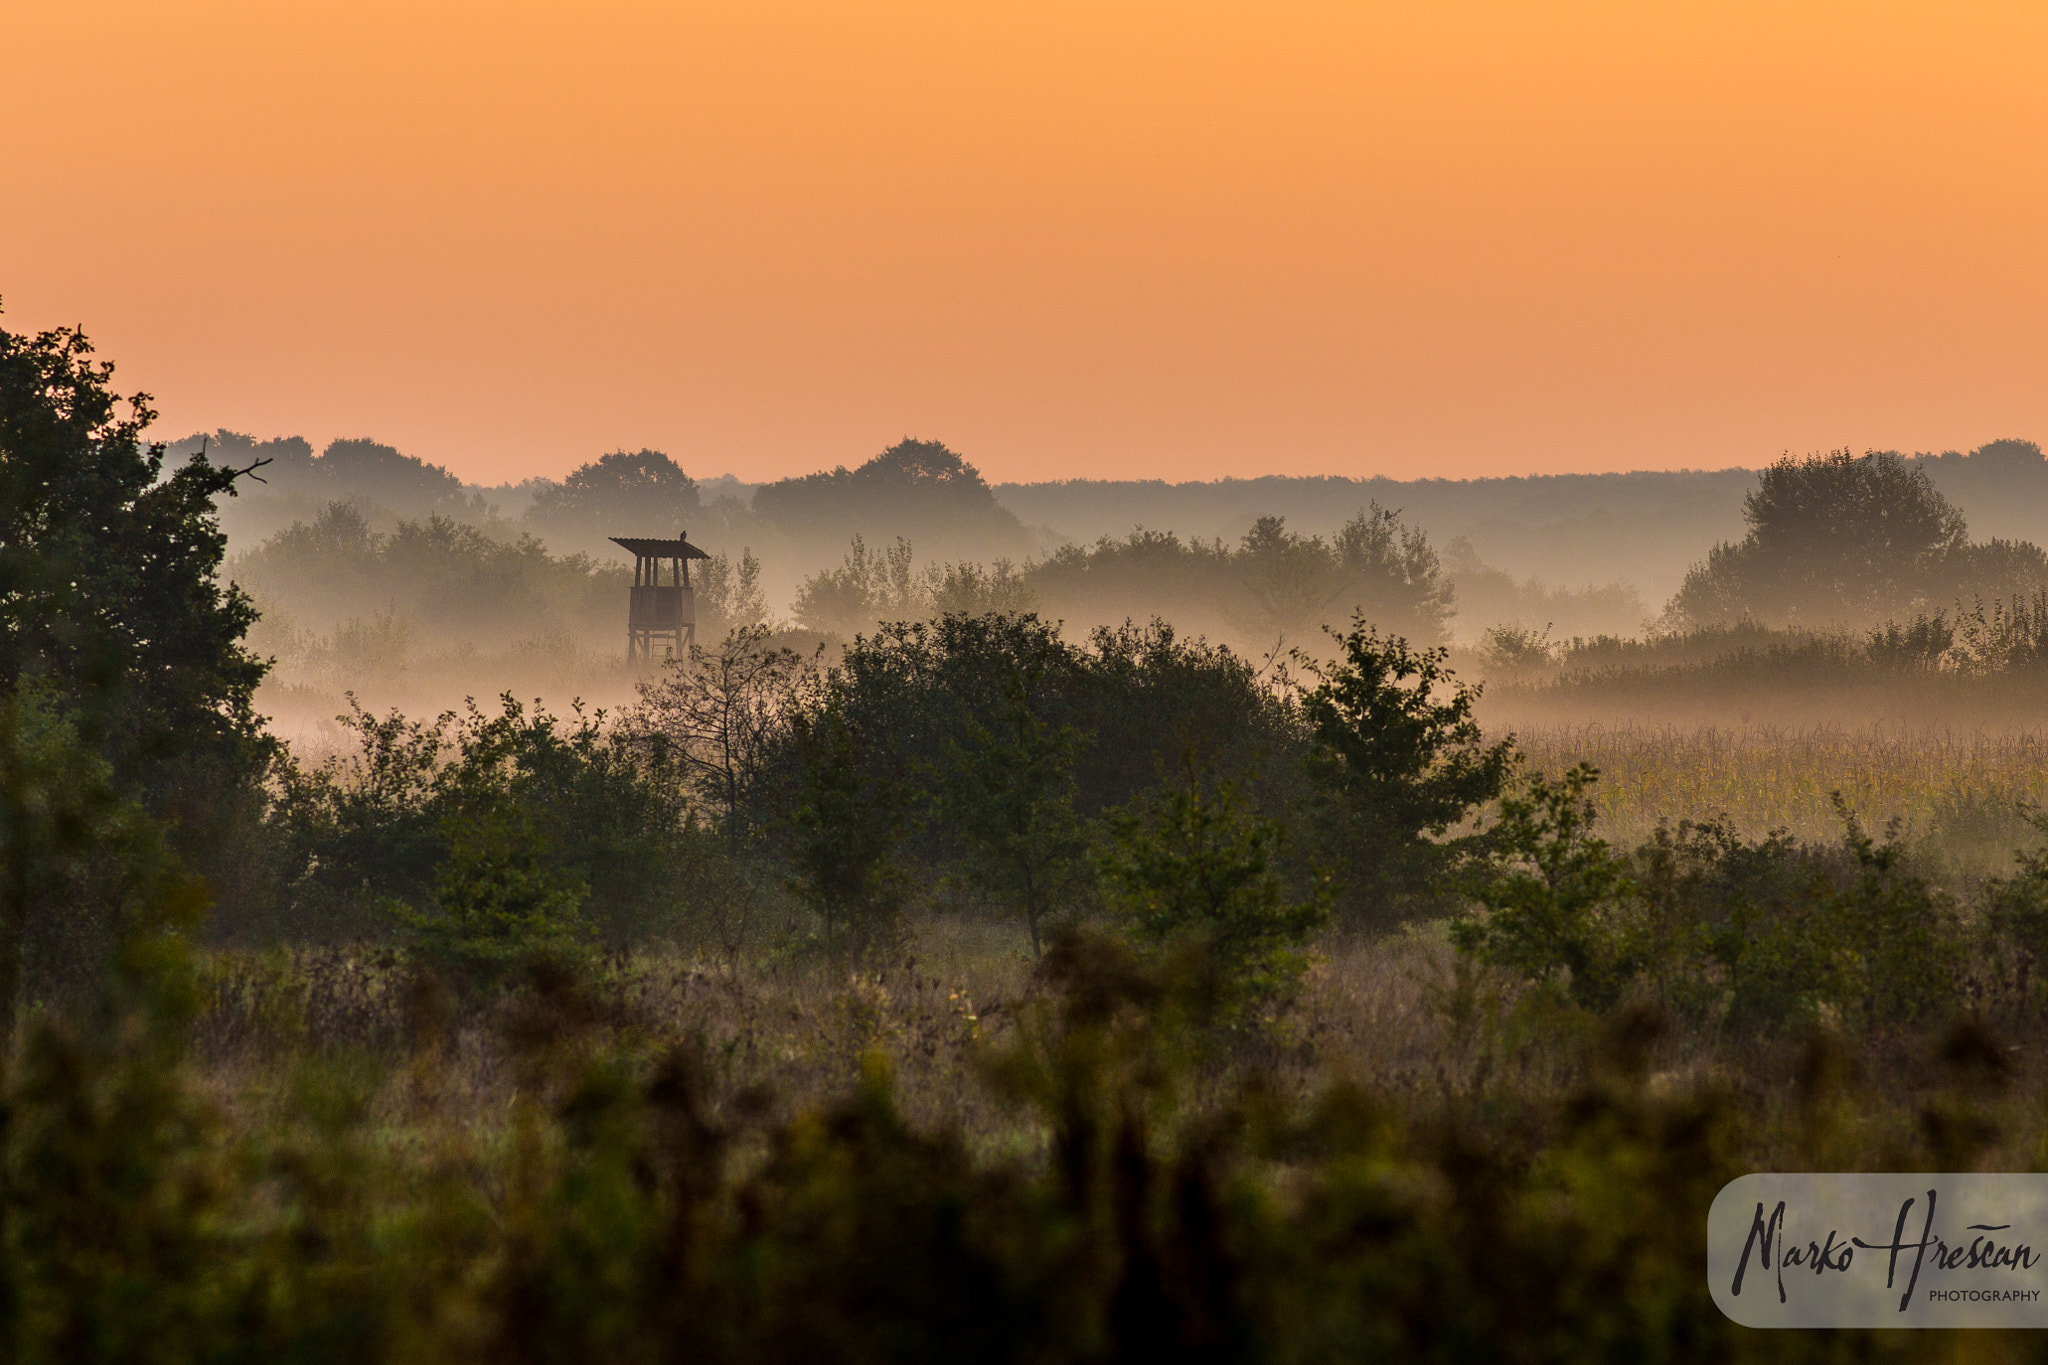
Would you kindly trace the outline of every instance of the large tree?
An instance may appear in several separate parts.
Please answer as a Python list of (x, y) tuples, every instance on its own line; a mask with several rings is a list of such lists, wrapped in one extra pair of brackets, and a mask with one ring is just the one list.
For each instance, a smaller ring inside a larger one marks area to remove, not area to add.
[(615, 535), (668, 536), (687, 531), (700, 520), (703, 510), (698, 485), (669, 455), (649, 448), (637, 452), (615, 451), (577, 468), (558, 484), (546, 483), (537, 490), (526, 519), (545, 533), (571, 538), (571, 549), (587, 540)]
[[(1677, 624), (1696, 625), (1750, 618), (1770, 624), (1861, 624), (1945, 606), (1959, 591), (2008, 591), (2024, 585), (2011, 581), (2025, 566), (2012, 564), (2013, 553), (1969, 544), (1963, 514), (1933, 487), (1924, 468), (1888, 451), (1856, 456), (1841, 450), (1802, 459), (1786, 456), (1762, 472), (1743, 509), (1749, 532), (1741, 542), (1720, 544), (1690, 572), (1668, 611)], [(2040, 556), (2020, 549), (2019, 556), (2033, 564)]]
[(926, 559), (967, 559), (985, 562), (1026, 552), (1031, 541), (1016, 516), (997, 501), (994, 491), (971, 463), (942, 443), (905, 438), (852, 471), (843, 467), (768, 484), (755, 491), (753, 514), (795, 542), (838, 547), (857, 534), (879, 545), (902, 536)]
[(121, 783), (181, 826), (203, 818), (224, 784), (232, 786), (258, 769), (270, 752), (251, 703), (266, 666), (241, 643), (256, 614), (247, 597), (219, 577), (225, 546), (214, 505), (246, 472), (195, 457), (166, 477), (161, 446), (146, 446), (141, 435), (155, 416), (144, 393), (121, 401), (111, 389), (113, 366), (92, 360), (92, 347), (80, 330), (58, 329), (31, 337), (0, 330), (0, 687), (13, 694), (31, 685), (72, 712), (84, 737), (104, 753)]
[(271, 752), (251, 702), (265, 668), (240, 643), (255, 614), (246, 597), (217, 577), (225, 547), (213, 501), (232, 490), (239, 473), (197, 457), (166, 478), (161, 447), (145, 447), (140, 436), (153, 417), (144, 394), (121, 403), (110, 389), (112, 366), (94, 362), (83, 334), (62, 329), (27, 338), (0, 329), (0, 1052), (5, 1052), (22, 975), (87, 967), (151, 906), (190, 920), (201, 901), (195, 884), (165, 852), (159, 819), (204, 871), (225, 870), (231, 882), (248, 860), (224, 852), (261, 796), (256, 782)]

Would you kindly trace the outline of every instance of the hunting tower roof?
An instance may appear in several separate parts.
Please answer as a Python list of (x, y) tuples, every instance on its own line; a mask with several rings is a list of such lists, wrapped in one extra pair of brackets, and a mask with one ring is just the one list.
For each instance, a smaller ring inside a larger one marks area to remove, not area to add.
[(637, 557), (664, 559), (710, 559), (709, 554), (680, 536), (673, 539), (665, 539), (630, 537), (611, 537), (612, 541)]

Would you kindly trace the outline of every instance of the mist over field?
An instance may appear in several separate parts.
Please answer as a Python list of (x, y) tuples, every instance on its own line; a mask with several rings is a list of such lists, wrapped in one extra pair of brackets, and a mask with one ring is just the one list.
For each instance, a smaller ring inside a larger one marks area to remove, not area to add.
[[(1856, 654), (1871, 628), (1933, 615), (1952, 626), (2027, 597), (2048, 581), (2027, 535), (2048, 522), (2048, 462), (2024, 439), (1898, 460), (1941, 498), (1959, 526), (1932, 528), (1945, 569), (1881, 602), (1680, 599), (1716, 547), (1741, 542), (1756, 469), (1411, 481), (1264, 477), (1178, 484), (1110, 481), (991, 485), (943, 442), (912, 440), (835, 470), (759, 486), (688, 470), (660, 451), (612, 452), (551, 478), (483, 488), (374, 440), (335, 441), (317, 456), (302, 438), (253, 439), (225, 431), (170, 443), (173, 464), (206, 446), (220, 462), (271, 461), (222, 508), (231, 575), (264, 609), (254, 640), (278, 659), (263, 698), (288, 727), (321, 724), (345, 694), (432, 711), (502, 691), (614, 705), (631, 694), (621, 635), (629, 561), (611, 536), (687, 533), (715, 559), (700, 569), (700, 640), (759, 623), (835, 648), (880, 622), (990, 609), (1033, 611), (1079, 640), (1096, 627), (1158, 619), (1257, 659), (1322, 648), (1321, 630), (1356, 611), (1421, 645), (1449, 645), (1466, 674), (1494, 682), (1489, 714), (1501, 720), (1810, 725), (2030, 723), (2029, 691), (1987, 683), (1936, 702), (1893, 671), (1834, 663), (1818, 693), (1777, 665), (1744, 662), (1759, 651)], [(1593, 682), (1592, 673), (1691, 668), (1690, 681)], [(1688, 630), (1739, 630), (1678, 643)]]

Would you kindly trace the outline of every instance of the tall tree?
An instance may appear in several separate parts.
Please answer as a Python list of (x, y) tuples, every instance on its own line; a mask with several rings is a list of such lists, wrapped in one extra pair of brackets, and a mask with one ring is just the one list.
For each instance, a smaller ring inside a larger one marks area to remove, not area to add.
[(165, 477), (162, 446), (145, 446), (141, 435), (154, 417), (147, 394), (120, 401), (111, 389), (112, 364), (94, 361), (88, 339), (73, 328), (27, 337), (0, 330), (0, 686), (12, 693), (31, 681), (76, 714), (81, 736), (108, 756), (117, 780), (190, 834), (216, 814), (222, 794), (258, 771), (271, 752), (253, 708), (253, 694), (266, 669), (241, 643), (256, 614), (247, 596), (218, 577), (225, 548), (214, 505), (248, 471), (214, 465), (202, 454)]
[(578, 467), (558, 484), (546, 483), (537, 490), (526, 519), (544, 532), (582, 540), (614, 535), (670, 535), (685, 531), (701, 517), (703, 510), (697, 483), (669, 455), (649, 448), (635, 452), (615, 451)]
[(851, 471), (843, 467), (766, 484), (754, 492), (753, 515), (797, 543), (844, 544), (856, 533), (881, 545), (902, 536), (932, 558), (987, 560), (1028, 550), (1030, 539), (1017, 517), (997, 501), (994, 491), (972, 464), (940, 442), (905, 439)]
[(1859, 456), (1840, 450), (1803, 459), (1786, 456), (1762, 472), (1743, 506), (1748, 532), (1740, 543), (1722, 543), (1689, 573), (1668, 611), (1676, 623), (1695, 625), (1751, 618), (1770, 624), (1860, 624), (1947, 604), (1940, 599), (1955, 588), (1958, 567), (1971, 555), (1963, 515), (1931, 485), (1926, 469), (1887, 451)]

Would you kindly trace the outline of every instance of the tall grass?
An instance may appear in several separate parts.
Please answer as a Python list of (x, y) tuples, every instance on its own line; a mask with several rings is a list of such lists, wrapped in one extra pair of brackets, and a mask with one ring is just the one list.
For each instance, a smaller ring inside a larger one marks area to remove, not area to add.
[(1659, 820), (1724, 815), (1752, 835), (1783, 826), (1799, 837), (1826, 840), (1841, 833), (1830, 795), (1839, 790), (1853, 811), (1874, 827), (1900, 818), (1918, 841), (1974, 866), (1987, 858), (1999, 866), (2026, 828), (2016, 815), (2019, 802), (2048, 803), (2048, 731), (1946, 729), (1604, 726), (1597, 724), (1549, 724), (1522, 729), (1516, 736), (1532, 767), (1557, 774), (1577, 762), (1592, 762), (1603, 772), (1596, 799), (1608, 835), (1626, 843), (1646, 837)]

